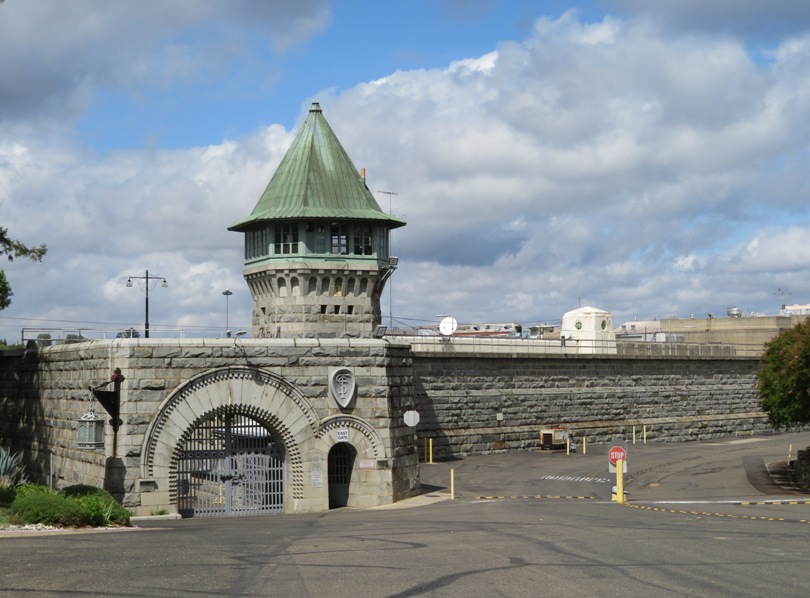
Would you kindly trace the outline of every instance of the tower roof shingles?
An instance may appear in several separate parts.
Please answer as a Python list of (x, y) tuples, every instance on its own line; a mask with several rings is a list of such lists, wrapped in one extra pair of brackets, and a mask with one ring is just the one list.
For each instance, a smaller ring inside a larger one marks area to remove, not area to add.
[(307, 118), (258, 202), (249, 216), (228, 227), (230, 231), (245, 231), (262, 222), (277, 220), (318, 219), (331, 219), (373, 221), (392, 228), (403, 226), (405, 222), (386, 213), (381, 209), (354, 165), (324, 117), (318, 102), (313, 102)]

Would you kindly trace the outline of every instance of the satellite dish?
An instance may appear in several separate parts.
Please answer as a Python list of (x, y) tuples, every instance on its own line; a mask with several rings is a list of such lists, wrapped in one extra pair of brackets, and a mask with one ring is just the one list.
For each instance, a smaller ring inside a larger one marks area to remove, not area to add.
[(450, 336), (456, 331), (458, 324), (456, 320), (453, 317), (447, 316), (440, 321), (439, 328), (440, 333), (444, 336)]

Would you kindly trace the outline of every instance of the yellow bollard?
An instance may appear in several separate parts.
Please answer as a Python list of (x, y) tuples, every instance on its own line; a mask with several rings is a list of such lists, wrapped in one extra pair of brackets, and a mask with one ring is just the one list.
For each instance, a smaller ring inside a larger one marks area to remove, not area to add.
[(431, 437), (429, 440), (429, 464), (433, 464), (433, 442)]
[(566, 437), (566, 455), (570, 455), (570, 439), (567, 434)]
[(623, 472), (624, 462), (622, 459), (618, 459), (616, 465), (616, 474), (617, 501), (620, 505), (624, 503), (623, 476)]
[(646, 424), (643, 427), (643, 443), (645, 444), (647, 443)]
[(793, 444), (789, 445), (789, 451), (788, 455), (787, 466), (790, 467), (792, 458), (792, 445)]
[(454, 500), (454, 469), (451, 468), (450, 473), (451, 473), (450, 490), (451, 496), (451, 500)]
[(636, 428), (635, 424), (632, 428), (633, 445), (634, 444), (636, 444)]
[(584, 456), (587, 453), (586, 444), (587, 441), (586, 436), (583, 436), (582, 443), (582, 450)]

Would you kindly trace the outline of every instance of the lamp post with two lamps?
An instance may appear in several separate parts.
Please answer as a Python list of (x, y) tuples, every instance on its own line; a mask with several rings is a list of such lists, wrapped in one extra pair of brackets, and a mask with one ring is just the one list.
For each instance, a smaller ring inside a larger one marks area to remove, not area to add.
[(161, 287), (165, 288), (168, 287), (167, 280), (163, 277), (152, 275), (150, 276), (149, 271), (146, 270), (145, 276), (129, 276), (126, 285), (128, 287), (132, 287), (133, 285), (132, 281), (139, 279), (145, 280), (145, 338), (149, 338), (149, 290), (150, 280), (155, 281), (161, 281)]

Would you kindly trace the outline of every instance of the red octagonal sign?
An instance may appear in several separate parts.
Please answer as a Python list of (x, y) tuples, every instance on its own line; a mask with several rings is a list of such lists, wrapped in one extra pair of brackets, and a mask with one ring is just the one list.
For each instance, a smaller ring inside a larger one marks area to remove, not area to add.
[(626, 451), (623, 447), (619, 446), (612, 446), (609, 451), (609, 460), (612, 465), (616, 465), (619, 460), (626, 461), (627, 459), (627, 455)]

